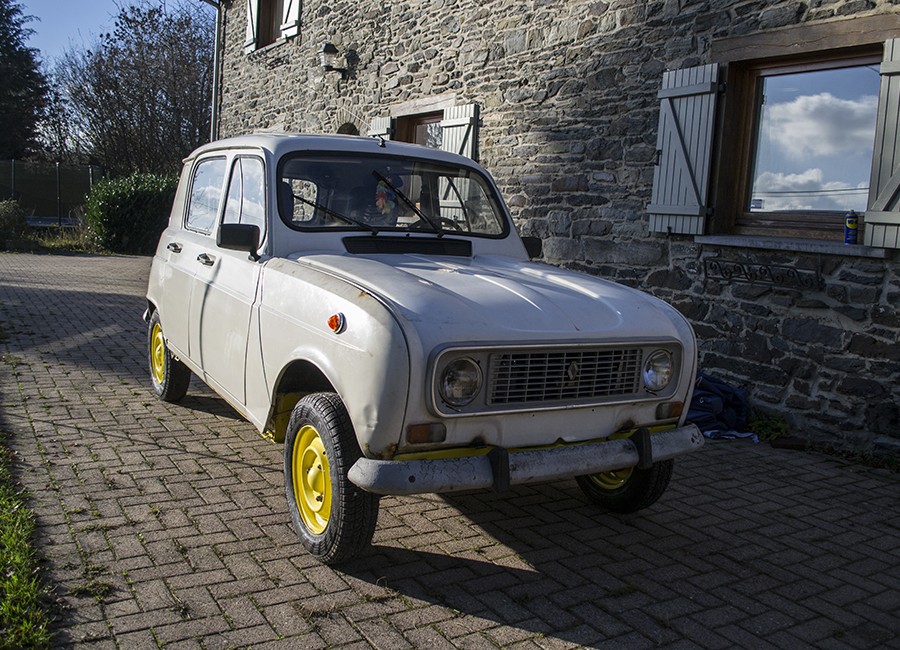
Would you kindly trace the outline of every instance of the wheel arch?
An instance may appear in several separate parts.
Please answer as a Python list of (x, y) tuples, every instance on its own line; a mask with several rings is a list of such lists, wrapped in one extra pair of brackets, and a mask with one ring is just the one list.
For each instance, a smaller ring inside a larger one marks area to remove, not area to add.
[(146, 304), (146, 308), (143, 313), (142, 318), (145, 323), (149, 323), (153, 313), (158, 311), (157, 305), (151, 300), (147, 297)]
[(277, 380), (273, 391), (269, 415), (265, 428), (266, 436), (278, 443), (284, 442), (289, 420), (294, 407), (300, 399), (309, 394), (319, 392), (339, 392), (323, 371), (313, 362), (303, 359), (294, 359), (281, 372)]

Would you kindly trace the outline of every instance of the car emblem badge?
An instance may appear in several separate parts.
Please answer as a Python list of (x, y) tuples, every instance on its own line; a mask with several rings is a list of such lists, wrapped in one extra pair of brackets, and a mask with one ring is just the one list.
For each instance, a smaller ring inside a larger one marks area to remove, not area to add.
[(567, 375), (570, 381), (574, 382), (578, 379), (580, 374), (580, 369), (578, 363), (574, 361), (569, 364), (567, 371)]

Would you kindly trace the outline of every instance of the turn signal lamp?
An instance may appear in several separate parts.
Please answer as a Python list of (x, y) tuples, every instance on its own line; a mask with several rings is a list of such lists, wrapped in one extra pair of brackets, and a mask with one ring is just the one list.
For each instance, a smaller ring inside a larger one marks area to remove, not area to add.
[(680, 401), (664, 403), (658, 405), (656, 411), (656, 420), (664, 420), (679, 417), (683, 413), (684, 407), (684, 403)]
[(446, 441), (446, 426), (440, 423), (424, 423), (411, 425), (407, 429), (407, 433), (406, 438), (408, 443), (412, 444), (435, 443)]
[(345, 330), (346, 324), (345, 316), (341, 313), (336, 313), (329, 317), (327, 321), (328, 326), (334, 333), (339, 334)]

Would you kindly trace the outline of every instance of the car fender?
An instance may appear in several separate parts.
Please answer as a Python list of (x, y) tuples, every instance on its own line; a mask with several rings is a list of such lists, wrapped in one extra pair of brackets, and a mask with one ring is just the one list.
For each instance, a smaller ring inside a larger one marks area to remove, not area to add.
[[(264, 372), (272, 399), (270, 408), (277, 408), (277, 394), (286, 390), (283, 382), (286, 370), (296, 363), (305, 363), (317, 369), (343, 401), (348, 411), (362, 451), (368, 457), (389, 457), (397, 447), (403, 427), (410, 386), (410, 353), (404, 331), (394, 314), (377, 296), (343, 279), (291, 260), (273, 259), (266, 265), (261, 283), (258, 322)], [(312, 391), (300, 386), (299, 393)]]

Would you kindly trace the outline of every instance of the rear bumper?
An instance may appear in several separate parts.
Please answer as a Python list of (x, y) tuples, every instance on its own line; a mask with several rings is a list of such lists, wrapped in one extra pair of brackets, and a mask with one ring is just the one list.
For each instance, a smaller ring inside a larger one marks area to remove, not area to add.
[(348, 479), (363, 490), (382, 495), (405, 495), (429, 493), (446, 493), (474, 489), (493, 489), (501, 491), (515, 485), (562, 479), (632, 467), (649, 467), (652, 463), (670, 459), (700, 448), (705, 440), (695, 424), (653, 434), (640, 430), (629, 438), (535, 450), (509, 452), (505, 449), (495, 447), (488, 455), (429, 460), (390, 461), (362, 458), (350, 468)]

